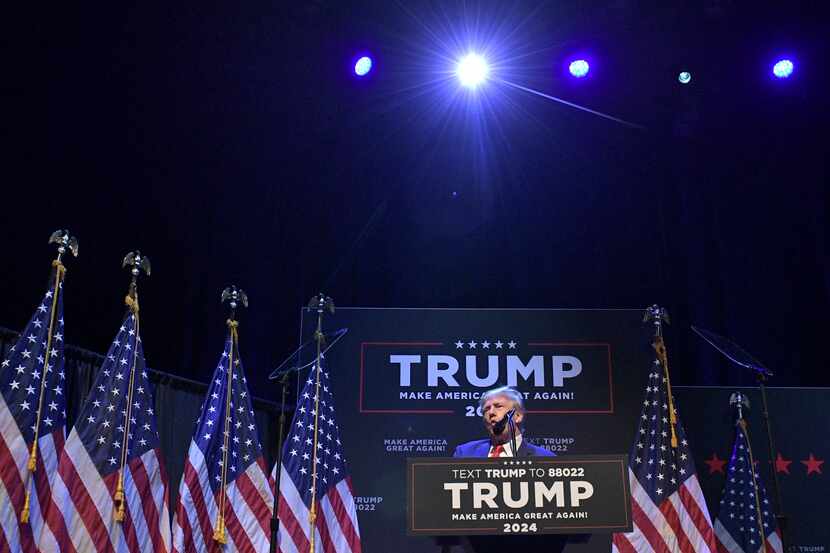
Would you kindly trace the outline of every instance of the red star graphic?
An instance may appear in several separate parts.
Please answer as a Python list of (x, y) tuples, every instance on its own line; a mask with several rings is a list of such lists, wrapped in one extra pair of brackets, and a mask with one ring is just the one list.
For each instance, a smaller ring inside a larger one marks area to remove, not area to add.
[(775, 462), (775, 468), (776, 472), (780, 472), (785, 473), (789, 475), (790, 474), (789, 470), (789, 466), (792, 462), (791, 460), (787, 460), (782, 456), (780, 452), (778, 452)]
[(713, 453), (711, 458), (703, 461), (709, 466), (709, 475), (713, 474), (717, 472), (724, 474), (723, 466), (726, 464), (726, 460), (718, 459), (717, 453)]
[(814, 472), (822, 474), (820, 466), (825, 462), (824, 460), (816, 459), (812, 453), (810, 453), (808, 460), (803, 460), (800, 462), (807, 467), (807, 476)]

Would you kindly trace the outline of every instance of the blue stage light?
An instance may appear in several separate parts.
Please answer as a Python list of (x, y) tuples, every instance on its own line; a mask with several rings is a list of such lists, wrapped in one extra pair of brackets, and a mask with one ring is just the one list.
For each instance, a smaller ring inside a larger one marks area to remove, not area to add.
[(474, 88), (486, 80), (489, 73), (489, 67), (485, 59), (481, 56), (474, 53), (470, 53), (459, 61), (457, 66), (456, 73), (462, 85), (470, 88)]
[(782, 59), (775, 63), (773, 69), (773, 73), (777, 78), (781, 79), (790, 77), (794, 69), (793, 62), (788, 59)]
[(590, 68), (588, 62), (583, 59), (579, 59), (581, 60), (576, 60), (570, 63), (569, 67), (569, 71), (573, 76), (577, 78), (581, 78), (585, 77), (588, 73)]
[(363, 56), (357, 60), (354, 67), (354, 71), (356, 75), (362, 77), (367, 75), (371, 71), (373, 64), (373, 62), (371, 58), (367, 56)]
[(691, 80), (691, 76), (690, 72), (684, 71), (678, 74), (678, 81), (682, 84), (688, 84)]

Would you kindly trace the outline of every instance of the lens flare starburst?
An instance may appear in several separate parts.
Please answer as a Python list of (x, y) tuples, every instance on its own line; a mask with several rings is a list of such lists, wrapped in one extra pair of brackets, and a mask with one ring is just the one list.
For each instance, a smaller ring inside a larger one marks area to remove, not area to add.
[(461, 59), (457, 64), (456, 74), (463, 86), (473, 89), (486, 81), (490, 71), (487, 62), (481, 55), (474, 53), (470, 53)]

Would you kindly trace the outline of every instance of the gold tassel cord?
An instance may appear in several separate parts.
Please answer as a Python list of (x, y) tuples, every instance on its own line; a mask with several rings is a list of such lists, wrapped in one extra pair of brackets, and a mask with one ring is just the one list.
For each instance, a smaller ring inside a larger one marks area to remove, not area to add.
[(126, 407), (121, 457), (114, 501), (116, 508), (113, 519), (118, 522), (123, 522), (125, 515), (125, 499), (123, 481), (123, 476), (126, 464), (132, 411), (133, 390), (135, 381), (135, 371), (138, 357), (140, 329), (139, 306), (137, 292), (132, 286), (130, 292), (125, 298), (125, 303), (134, 317), (135, 341), (130, 372), (130, 377), (126, 397)]
[(125, 515), (125, 509), (124, 505), (125, 501), (123, 483), (123, 467), (119, 472), (114, 500), (116, 507), (114, 518), (117, 522), (123, 522)]
[(664, 376), (667, 386), (669, 416), (671, 431), (671, 445), (674, 449), (678, 447), (678, 441), (676, 433), (676, 426), (677, 420), (674, 406), (669, 373), (667, 351), (662, 336), (657, 335), (654, 339), (653, 346), (657, 354), (664, 371)]
[(30, 492), (29, 487), (27, 481), (27, 486), (26, 490), (24, 506), (21, 512), (21, 523), (28, 523), (30, 516)]
[(24, 506), (21, 512), (20, 519), (22, 523), (28, 523), (30, 514), (30, 474), (36, 471), (37, 461), (37, 448), (43, 403), (44, 391), (46, 384), (49, 361), (52, 351), (52, 340), (57, 302), (60, 291), (60, 285), (66, 271), (65, 266), (57, 259), (51, 263), (55, 269), (55, 282), (47, 336), (47, 342), (45, 351), (43, 371), (40, 388), (34, 428), (34, 434), (27, 466), (28, 470), (25, 483), (26, 488)]
[(213, 539), (220, 544), (227, 544), (227, 539), (225, 528), (224, 513), (226, 500), (227, 472), (230, 428), (232, 385), (233, 380), (234, 354), (235, 349), (238, 349), (238, 322), (234, 320), (230, 319), (226, 322), (230, 330), (231, 338), (231, 344), (228, 364), (226, 394), (225, 425), (225, 430), (223, 436), (223, 455), (220, 494), (220, 503), (213, 535)]

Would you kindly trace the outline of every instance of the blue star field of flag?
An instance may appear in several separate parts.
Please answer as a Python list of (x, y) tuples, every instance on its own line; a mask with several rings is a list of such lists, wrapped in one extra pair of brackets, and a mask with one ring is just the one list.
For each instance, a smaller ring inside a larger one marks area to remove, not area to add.
[[(138, 332), (136, 315), (128, 312), (124, 319), (99, 371), (74, 427), (100, 474), (105, 476), (120, 469), (126, 434), (127, 462), (160, 445), (153, 406), (153, 397), (146, 370), (142, 343)], [(128, 401), (132, 372), (132, 399), (128, 406)]]
[[(735, 442), (727, 471), (725, 486), (720, 504), (720, 511), (717, 518), (738, 545), (747, 553), (759, 550), (762, 542), (760, 537), (759, 520), (764, 532), (763, 540), (775, 530), (776, 523), (766, 491), (757, 468), (750, 462), (750, 451), (745, 433), (742, 427), (738, 423)], [(757, 496), (755, 490), (756, 483), (758, 488)]]
[(677, 491), (681, 484), (695, 473), (692, 457), (689, 451), (687, 439), (675, 407), (676, 424), (675, 428), (678, 444), (675, 449), (671, 444), (671, 426), (670, 422), (667, 379), (664, 374), (659, 360), (655, 359), (645, 392), (635, 443), (632, 449), (630, 460), (631, 467), (639, 482), (643, 488), (657, 505)]
[[(40, 422), (39, 437), (64, 427), (66, 419), (66, 406), (64, 360), (63, 281), (59, 284), (57, 302), (54, 301), (55, 293), (54, 286), (48, 290), (16, 343), (10, 348), (6, 357), (0, 364), (0, 390), (27, 443), (31, 445), (36, 427), (38, 405), (42, 405), (43, 412)], [(47, 354), (47, 341), (53, 303), (56, 303), (51, 343)]]
[[(314, 441), (315, 397), (315, 370), (313, 366), (303, 388), (284, 450), (283, 458), (286, 471), (290, 475), (306, 506), (310, 508), (312, 489), (312, 464)], [(328, 372), (323, 369), (320, 375), (320, 387), (317, 444), (317, 484), (316, 497), (318, 501), (326, 494), (328, 490), (347, 476), (346, 460), (343, 453), (339, 432), (334, 416), (334, 404)]]
[[(255, 423), (255, 418), (243, 366), (238, 349), (238, 345), (234, 348), (231, 335), (229, 331), (222, 355), (215, 371), (197, 423), (193, 439), (203, 453), (209, 474), (209, 481), (214, 492), (221, 487), (226, 435), (228, 446), (226, 481), (229, 485), (263, 454)], [(228, 391), (228, 370), (231, 375), (231, 385)], [(231, 368), (231, 351), (233, 347), (233, 359)], [(230, 404), (226, 402), (230, 392)]]

